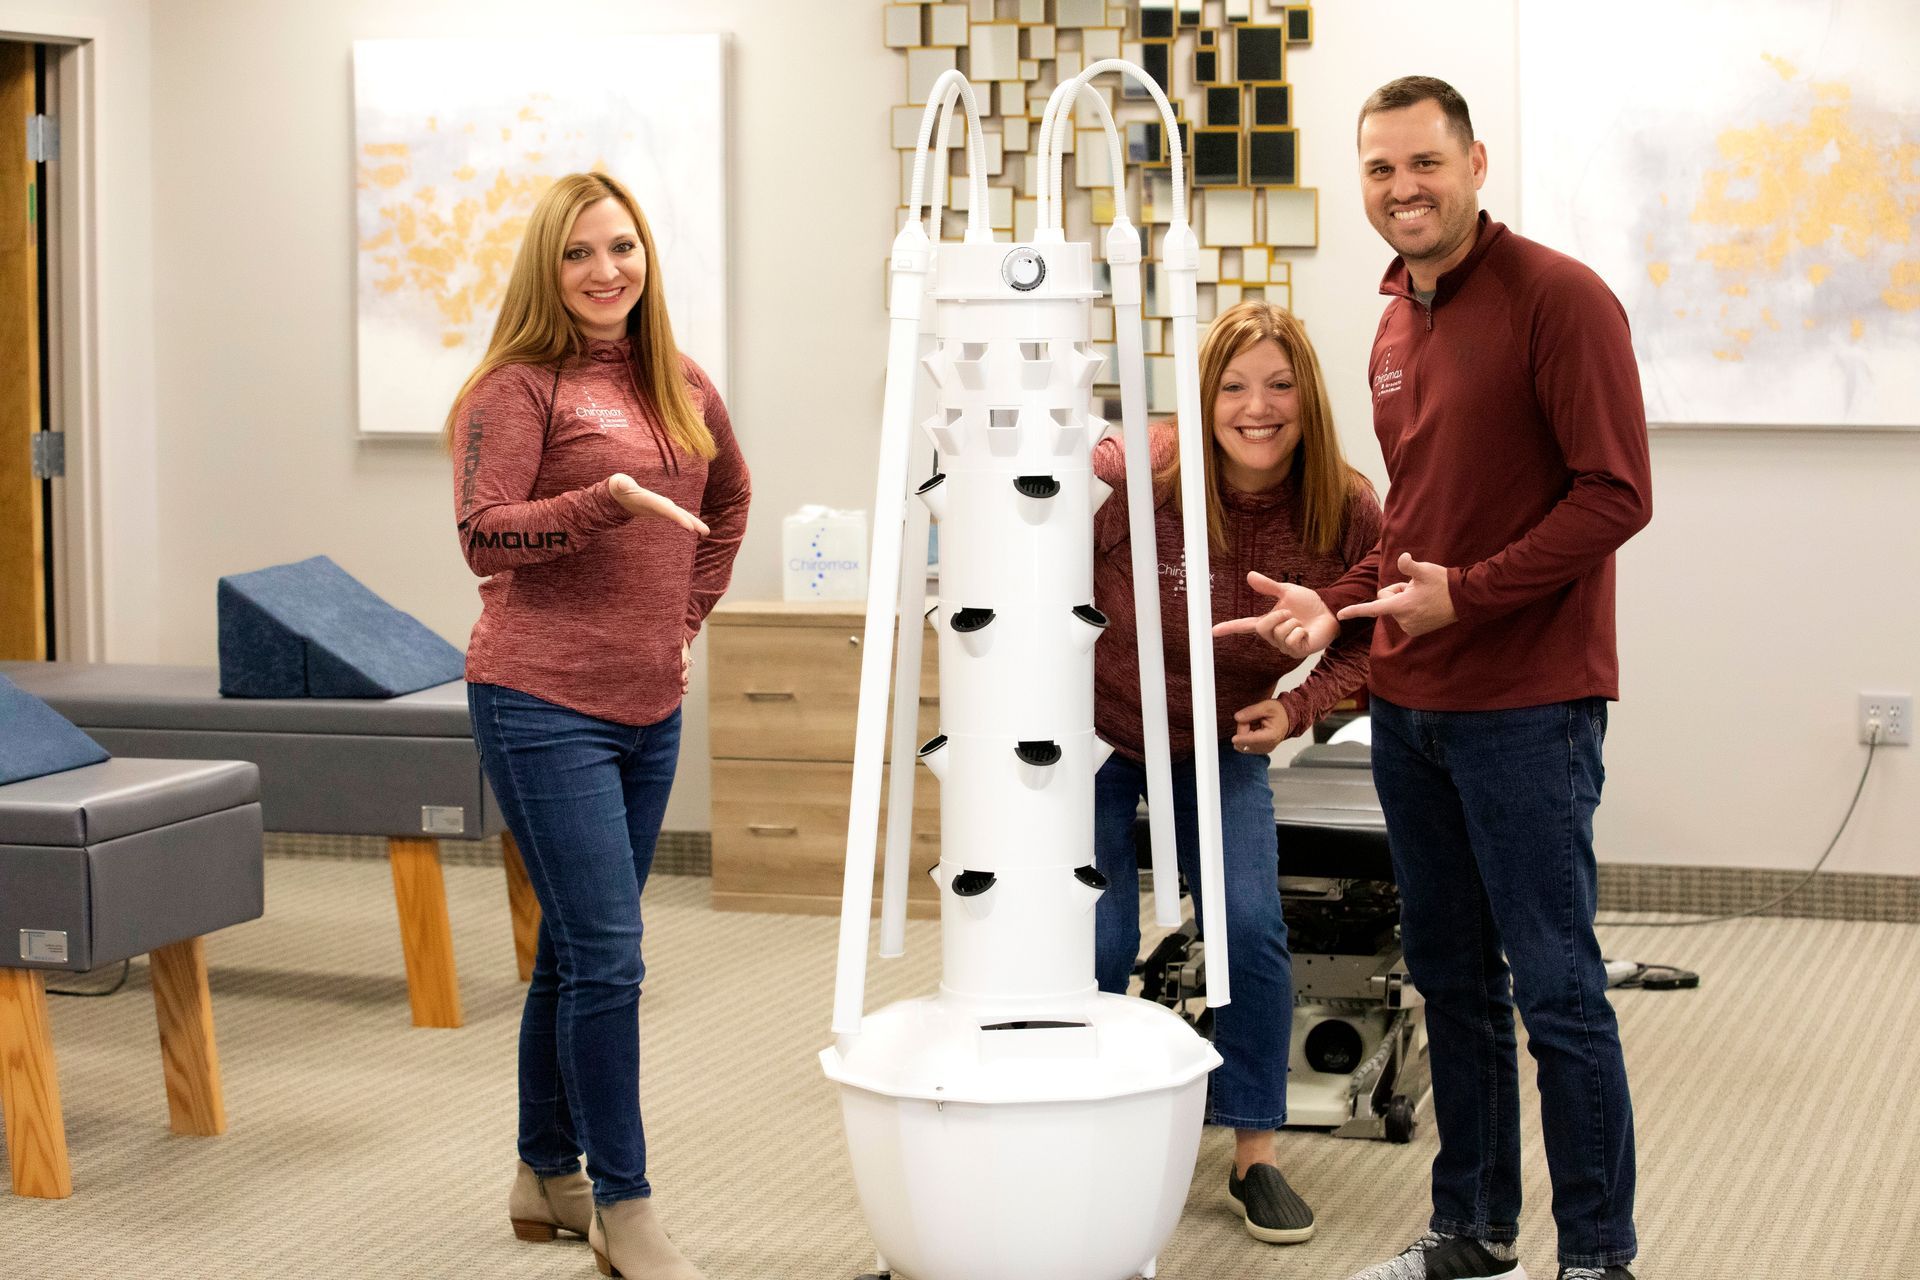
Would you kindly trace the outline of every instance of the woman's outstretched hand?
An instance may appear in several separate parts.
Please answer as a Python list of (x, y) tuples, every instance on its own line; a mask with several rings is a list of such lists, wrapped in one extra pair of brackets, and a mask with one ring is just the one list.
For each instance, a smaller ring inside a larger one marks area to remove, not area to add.
[(1247, 581), (1257, 592), (1274, 598), (1275, 603), (1265, 615), (1223, 621), (1211, 630), (1215, 637), (1252, 633), (1293, 658), (1302, 660), (1328, 647), (1339, 634), (1339, 622), (1316, 592), (1303, 586), (1278, 582), (1256, 572), (1249, 572)]
[(703, 537), (709, 533), (709, 527), (696, 517), (668, 499), (642, 487), (631, 477), (623, 473), (617, 473), (609, 479), (610, 493), (622, 507), (636, 517), (666, 519)]

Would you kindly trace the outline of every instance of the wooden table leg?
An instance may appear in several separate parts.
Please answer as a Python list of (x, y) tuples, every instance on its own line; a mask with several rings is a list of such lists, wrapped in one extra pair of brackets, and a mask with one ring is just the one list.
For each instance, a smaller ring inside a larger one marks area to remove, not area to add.
[(183, 1135), (216, 1136), (227, 1129), (206, 964), (204, 938), (195, 937), (149, 952), (151, 981), (159, 1032), (171, 1131)]
[(4, 1117), (13, 1192), (19, 1196), (64, 1199), (73, 1193), (42, 971), (0, 967), (0, 1111)]
[(536, 956), (538, 930), (541, 918), (541, 910), (514, 838), (510, 832), (503, 831), (501, 836), (508, 897), (519, 977), (523, 983), (530, 980)]
[(388, 842), (414, 1026), (456, 1028), (464, 1025), (438, 843), (431, 838), (393, 837)]

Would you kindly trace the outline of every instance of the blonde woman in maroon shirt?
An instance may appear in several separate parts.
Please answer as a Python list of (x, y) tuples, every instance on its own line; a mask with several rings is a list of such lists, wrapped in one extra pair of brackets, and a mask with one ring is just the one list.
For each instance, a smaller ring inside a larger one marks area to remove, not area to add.
[(509, 1220), (520, 1239), (548, 1242), (560, 1230), (588, 1236), (602, 1272), (652, 1280), (699, 1280), (701, 1274), (668, 1237), (654, 1211), (639, 1104), (638, 1001), (643, 977), (641, 899), (674, 773), (692, 638), (726, 586), (747, 519), (750, 481), (725, 408), (707, 375), (675, 348), (650, 229), (629, 191), (598, 173), (565, 176), (540, 199), (530, 218), (487, 354), (457, 397), (445, 430), (455, 462), (455, 506), (464, 555), (481, 583), (483, 610), (468, 647), (469, 704), (482, 763), (544, 912), (519, 1038), (518, 1164), (509, 1196)]
[[(1314, 1214), (1277, 1168), (1273, 1133), (1284, 1123), (1292, 1009), (1291, 960), (1278, 890), (1279, 858), (1267, 758), (1280, 742), (1305, 731), (1366, 680), (1370, 622), (1349, 625), (1304, 683), (1276, 696), (1276, 683), (1300, 663), (1250, 635), (1215, 640), (1216, 739), (1195, 744), (1184, 709), (1190, 702), (1183, 546), (1174, 430), (1164, 425), (1153, 429), (1155, 524), (1174, 769), (1174, 819), (1179, 859), (1189, 883), (1198, 884), (1194, 759), (1198, 749), (1219, 753), (1228, 934), (1235, 999), (1215, 1015), (1214, 1042), (1224, 1060), (1211, 1079), (1208, 1122), (1237, 1131), (1226, 1197), (1256, 1240), (1278, 1244), (1302, 1243), (1314, 1234)], [(1380, 533), (1380, 507), (1368, 482), (1348, 465), (1340, 450), (1316, 355), (1298, 319), (1277, 305), (1246, 301), (1216, 318), (1200, 354), (1213, 618), (1240, 618), (1265, 603), (1253, 583), (1332, 584), (1367, 554)], [(1094, 471), (1116, 491), (1096, 515), (1095, 600), (1111, 624), (1096, 652), (1096, 728), (1116, 749), (1096, 779), (1096, 862), (1112, 884), (1096, 908), (1097, 972), (1102, 990), (1124, 993), (1139, 946), (1138, 880), (1131, 829), (1146, 783), (1130, 542), (1120, 441), (1097, 446)]]

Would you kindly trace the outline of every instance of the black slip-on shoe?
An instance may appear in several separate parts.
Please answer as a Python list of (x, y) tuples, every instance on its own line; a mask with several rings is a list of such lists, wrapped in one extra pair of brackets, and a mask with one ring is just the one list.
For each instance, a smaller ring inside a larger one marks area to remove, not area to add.
[[(1526, 1274), (1516, 1259), (1503, 1259), (1491, 1251), (1484, 1242), (1473, 1238), (1428, 1232), (1399, 1255), (1353, 1274), (1348, 1280), (1526, 1280)], [(1511, 1246), (1503, 1246), (1501, 1252), (1511, 1252)]]
[(1615, 1264), (1602, 1268), (1578, 1267), (1562, 1267), (1559, 1272), (1559, 1280), (1636, 1280), (1627, 1265)]
[(1290, 1186), (1277, 1167), (1263, 1163), (1250, 1166), (1244, 1180), (1229, 1170), (1227, 1201), (1241, 1214), (1248, 1234), (1266, 1243), (1295, 1244), (1307, 1241), (1315, 1232), (1314, 1212)]

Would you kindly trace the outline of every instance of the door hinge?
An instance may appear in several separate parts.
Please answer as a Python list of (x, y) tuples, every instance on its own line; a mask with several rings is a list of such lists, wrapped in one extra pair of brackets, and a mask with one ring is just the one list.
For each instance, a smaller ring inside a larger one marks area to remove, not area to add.
[(32, 435), (32, 470), (35, 477), (44, 479), (64, 477), (66, 464), (63, 432), (49, 431), (39, 431)]
[(34, 114), (27, 118), (27, 146), (29, 161), (41, 163), (57, 160), (59, 151), (59, 133), (57, 120), (44, 114)]

